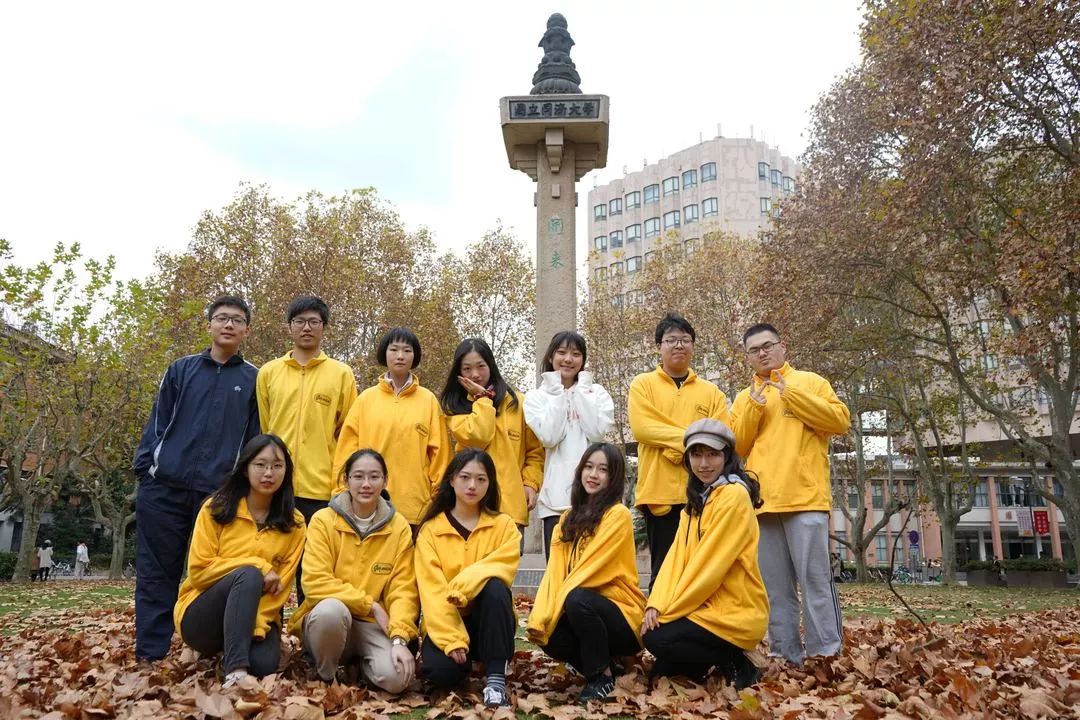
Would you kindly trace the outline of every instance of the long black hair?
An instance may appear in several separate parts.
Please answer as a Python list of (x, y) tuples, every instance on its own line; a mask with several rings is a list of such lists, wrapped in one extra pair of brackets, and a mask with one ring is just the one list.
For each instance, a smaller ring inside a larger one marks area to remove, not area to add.
[(518, 402), (516, 393), (504, 380), (498, 368), (492, 350), (486, 341), (481, 338), (467, 338), (461, 342), (454, 353), (452, 365), (440, 398), (441, 407), (446, 415), (457, 415), (472, 413), (472, 404), (457, 378), (461, 375), (461, 367), (464, 357), (471, 352), (477, 352), (490, 369), (489, 385), (494, 388), (495, 394), (493, 401), (497, 415), (501, 410), (502, 402), (508, 394), (511, 399), (511, 407), (517, 407)]
[(284, 442), (278, 436), (270, 434), (260, 434), (251, 439), (242, 449), (233, 470), (225, 479), (220, 487), (211, 495), (210, 506), (212, 517), (218, 523), (223, 525), (230, 523), (235, 519), (239, 502), (248, 496), (251, 488), (248, 472), (248, 467), (258, 454), (271, 445), (277, 447), (283, 456), (285, 465), (284, 477), (281, 485), (272, 497), (266, 523), (268, 527), (281, 532), (289, 532), (297, 525), (293, 515), (295, 507), (293, 481), (293, 465), (289, 451)]
[[(564, 346), (579, 350), (582, 357), (582, 367), (579, 373), (584, 369), (587, 358), (587, 345), (584, 337), (579, 332), (566, 330), (556, 333), (552, 338), (544, 354), (542, 364), (542, 372), (554, 372), (553, 357), (558, 349)], [(575, 376), (575, 383), (578, 377)]]
[[(744, 469), (742, 460), (733, 448), (729, 447), (724, 450), (725, 456), (725, 463), (721, 472), (722, 476), (736, 475), (745, 483), (749, 491), (751, 501), (754, 508), (760, 508), (763, 503), (760, 496), (760, 486), (756, 476)], [(690, 460), (691, 450), (699, 444), (695, 444), (685, 450), (683, 461), (688, 473), (686, 511), (690, 516), (699, 515), (703, 512), (704, 501), (702, 494), (706, 487), (696, 476), (691, 467)]]
[(500, 498), (495, 463), (486, 451), (475, 448), (465, 448), (456, 454), (445, 470), (439, 485), (418, 525), (421, 526), (430, 520), (455, 507), (457, 500), (452, 481), (464, 468), (470, 462), (477, 462), (482, 465), (488, 477), (489, 483), (487, 491), (480, 503), (480, 508), (496, 514), (499, 510)]
[[(598, 442), (590, 444), (582, 456), (575, 471), (571, 493), (571, 508), (563, 516), (561, 528), (561, 540), (566, 543), (572, 543), (594, 533), (603, 516), (610, 507), (618, 503), (622, 502), (625, 490), (625, 461), (621, 452), (613, 445), (609, 443)], [(591, 497), (585, 490), (582, 479), (586, 464), (595, 452), (603, 452), (607, 464), (608, 486)]]

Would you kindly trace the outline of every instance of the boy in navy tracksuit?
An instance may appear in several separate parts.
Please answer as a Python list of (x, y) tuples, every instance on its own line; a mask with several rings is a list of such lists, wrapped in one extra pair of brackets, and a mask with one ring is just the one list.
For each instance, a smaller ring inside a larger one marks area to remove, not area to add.
[(251, 315), (249, 307), (240, 297), (220, 296), (211, 303), (208, 313), (211, 348), (175, 361), (165, 373), (132, 466), (139, 480), (136, 508), (137, 553), (136, 614), (136, 657), (141, 660), (157, 660), (167, 655), (174, 629), (172, 616), (191, 532), (202, 502), (230, 472), (243, 445), (261, 431), (255, 394), (257, 368), (243, 359), (237, 350), (249, 333)]

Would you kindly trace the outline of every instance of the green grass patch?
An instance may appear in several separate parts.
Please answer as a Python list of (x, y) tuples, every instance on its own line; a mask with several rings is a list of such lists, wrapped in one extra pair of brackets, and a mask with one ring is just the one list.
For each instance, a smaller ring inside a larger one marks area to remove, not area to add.
[[(1028, 613), (1049, 609), (1080, 606), (1080, 594), (1074, 589), (1019, 588), (962, 586), (893, 585), (897, 592), (928, 622), (955, 623), (977, 619)], [(843, 584), (838, 586), (845, 618), (864, 617), (897, 618), (908, 614), (903, 605), (884, 584)]]

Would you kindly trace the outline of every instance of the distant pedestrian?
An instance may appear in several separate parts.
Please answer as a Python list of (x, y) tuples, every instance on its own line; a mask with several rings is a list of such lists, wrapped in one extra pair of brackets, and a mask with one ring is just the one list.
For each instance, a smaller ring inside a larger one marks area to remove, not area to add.
[(39, 572), (39, 578), (42, 582), (47, 581), (53, 564), (53, 550), (51, 540), (46, 540), (43, 547), (39, 548), (37, 552), (40, 567)]
[(42, 546), (39, 545), (32, 554), (31, 559), (31, 564), (30, 581), (32, 582), (39, 579), (40, 571), (40, 551)]
[(85, 541), (80, 541), (76, 548), (75, 577), (78, 581), (88, 574), (90, 561), (88, 552), (88, 548)]

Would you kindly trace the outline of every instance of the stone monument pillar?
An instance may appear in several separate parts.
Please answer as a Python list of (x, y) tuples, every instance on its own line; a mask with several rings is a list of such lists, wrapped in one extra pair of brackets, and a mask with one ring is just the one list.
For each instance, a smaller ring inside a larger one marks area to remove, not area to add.
[(552, 335), (559, 331), (577, 328), (575, 211), (577, 203), (576, 184), (588, 171), (606, 166), (608, 138), (608, 97), (603, 95), (584, 95), (579, 87), (580, 77), (569, 54), (574, 42), (567, 30), (566, 18), (556, 12), (547, 20), (547, 28), (539, 44), (544, 55), (533, 77), (534, 85), (529, 95), (504, 97), (500, 102), (503, 138), (510, 167), (528, 174), (537, 184), (533, 202), (537, 210), (536, 259), (537, 294), (535, 352), (538, 371), (542, 355)]

